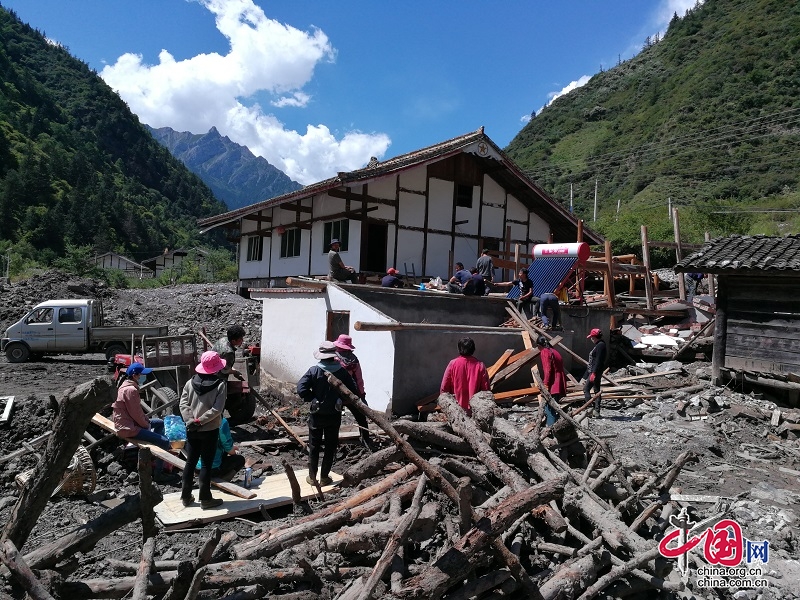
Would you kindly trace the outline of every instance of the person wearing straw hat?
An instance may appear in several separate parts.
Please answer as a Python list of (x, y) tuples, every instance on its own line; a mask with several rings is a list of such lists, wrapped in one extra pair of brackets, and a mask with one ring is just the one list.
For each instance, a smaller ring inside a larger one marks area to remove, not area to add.
[(592, 416), (596, 417), (600, 417), (601, 400), (599, 395), (601, 387), (602, 374), (605, 368), (607, 353), (606, 345), (602, 338), (602, 331), (598, 328), (593, 328), (587, 337), (595, 344), (589, 354), (587, 368), (585, 375), (584, 394), (586, 403), (592, 399), (592, 390), (595, 396)]
[(190, 506), (195, 500), (191, 492), (195, 469), (201, 457), (203, 461), (198, 477), (199, 487), (199, 498), (202, 508), (213, 508), (223, 503), (222, 499), (211, 497), (210, 481), (211, 477), (210, 472), (215, 456), (223, 412), (225, 407), (227, 386), (225, 379), (220, 377), (220, 373), (227, 365), (216, 351), (210, 350), (203, 353), (199, 363), (195, 368), (196, 374), (184, 385), (179, 404), (181, 415), (186, 424), (187, 434), (188, 454), (183, 474), (181, 499), (184, 506)]
[(312, 485), (317, 485), (317, 472), (319, 465), (319, 455), (324, 444), (324, 450), (320, 472), (319, 486), (331, 485), (332, 481), (329, 475), (333, 464), (337, 447), (343, 404), (339, 391), (328, 382), (327, 373), (331, 374), (341, 381), (354, 395), (358, 396), (358, 387), (353, 379), (337, 360), (334, 342), (323, 341), (313, 355), (319, 362), (308, 369), (297, 383), (297, 394), (305, 401), (310, 403), (308, 457), (308, 474), (306, 481)]
[[(346, 334), (341, 334), (334, 343), (337, 360), (344, 369), (348, 372), (355, 382), (358, 389), (358, 395), (365, 404), (367, 404), (362, 371), (360, 363), (353, 351), (355, 347), (352, 342), (352, 337)], [(361, 444), (371, 451), (376, 451), (369, 433), (367, 417), (362, 413), (356, 410), (351, 410), (359, 427)]]

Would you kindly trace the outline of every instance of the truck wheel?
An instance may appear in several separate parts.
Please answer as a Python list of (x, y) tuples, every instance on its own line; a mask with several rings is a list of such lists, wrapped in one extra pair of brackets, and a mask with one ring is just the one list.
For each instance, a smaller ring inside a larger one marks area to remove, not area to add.
[(30, 357), (30, 350), (26, 345), (20, 342), (12, 342), (6, 346), (6, 355), (9, 361), (13, 363), (20, 363), (28, 361)]
[(230, 425), (233, 426), (249, 422), (252, 418), (255, 412), (256, 404), (256, 398), (252, 393), (248, 393), (245, 397), (241, 395), (229, 398), (226, 404), (226, 409), (229, 414), (228, 420)]
[(168, 387), (151, 388), (152, 395), (155, 397), (155, 402), (151, 403), (154, 409), (174, 401), (176, 402), (168, 410), (168, 414), (179, 414), (179, 410), (178, 403), (179, 397), (175, 390)]
[(128, 350), (123, 344), (113, 343), (107, 347), (105, 351), (107, 361), (112, 361), (116, 354), (128, 354)]

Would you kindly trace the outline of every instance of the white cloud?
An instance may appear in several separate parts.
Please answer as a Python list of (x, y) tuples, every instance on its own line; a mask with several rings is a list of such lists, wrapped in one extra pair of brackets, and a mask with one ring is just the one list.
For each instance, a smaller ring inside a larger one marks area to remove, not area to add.
[(566, 86), (559, 91), (549, 93), (548, 96), (549, 100), (547, 104), (548, 105), (552, 104), (553, 101), (577, 88), (581, 87), (587, 83), (592, 77), (588, 75), (583, 75), (578, 79), (571, 82)]
[(258, 104), (247, 107), (238, 99), (251, 97), (258, 93), (266, 93), (276, 98), (270, 102), (274, 108), (307, 106), (312, 98), (301, 89), (312, 79), (315, 66), (322, 61), (335, 61), (335, 51), (324, 32), (318, 29), (306, 32), (268, 18), (252, 0), (197, 0), (215, 16), (217, 29), (230, 41), (230, 51), (223, 56), (217, 53), (200, 54), (177, 62), (167, 49), (160, 52), (158, 65), (144, 65), (141, 55), (129, 53), (120, 56), (114, 64), (104, 67), (100, 75), (123, 98), (142, 121), (154, 127), (169, 126), (176, 130), (203, 133), (215, 125), (220, 133), (248, 147), (301, 183), (308, 184), (335, 175), (336, 171), (350, 170), (364, 166), (370, 156), (382, 157), (391, 142), (385, 134), (346, 133), (338, 140), (325, 125), (308, 125), (305, 134), (288, 130), (276, 116), (264, 112)]
[(529, 123), (532, 117), (530, 113), (528, 114), (522, 115), (519, 119), (521, 123), (525, 124)]

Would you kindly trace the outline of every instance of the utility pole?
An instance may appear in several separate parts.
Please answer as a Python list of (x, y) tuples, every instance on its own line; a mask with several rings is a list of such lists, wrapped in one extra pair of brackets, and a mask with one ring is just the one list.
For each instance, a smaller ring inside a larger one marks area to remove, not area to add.
[(593, 220), (594, 221), (596, 221), (597, 217), (597, 212), (598, 190), (598, 181), (596, 178), (595, 185), (594, 205)]
[(616, 213), (616, 217), (618, 220), (618, 216), (620, 211), (621, 199), (618, 199)]
[(673, 223), (673, 214), (671, 202), (671, 197), (668, 197), (668, 216), (671, 223)]

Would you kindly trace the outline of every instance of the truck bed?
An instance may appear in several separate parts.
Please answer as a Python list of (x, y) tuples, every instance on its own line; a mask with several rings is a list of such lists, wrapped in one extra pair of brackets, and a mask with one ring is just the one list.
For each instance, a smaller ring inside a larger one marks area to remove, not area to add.
[(138, 338), (145, 336), (153, 337), (162, 336), (166, 336), (168, 332), (168, 326), (103, 326), (99, 327), (92, 327), (90, 335), (92, 340), (96, 342), (105, 342), (115, 340), (130, 340), (132, 335)]

